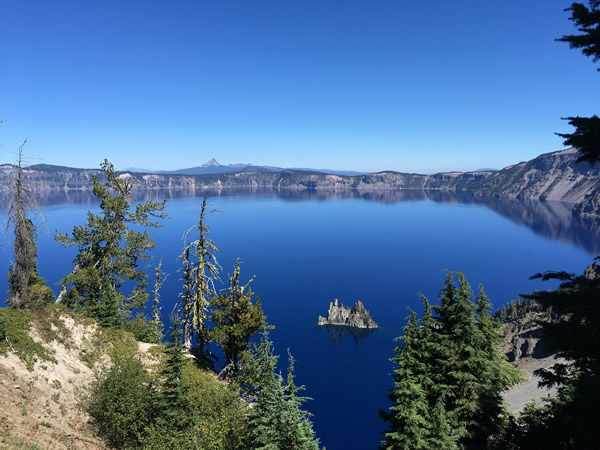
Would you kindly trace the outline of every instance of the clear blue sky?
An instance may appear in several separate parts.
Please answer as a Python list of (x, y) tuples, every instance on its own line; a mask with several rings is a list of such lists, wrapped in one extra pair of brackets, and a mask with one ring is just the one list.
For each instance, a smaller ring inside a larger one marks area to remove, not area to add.
[(565, 11), (570, 1), (547, 0), (361, 1), (353, 0), (241, 1), (0, 0), (0, 120), (0, 162), (12, 161), (20, 142), (27, 137), (30, 161), (94, 168), (106, 157), (119, 168), (173, 169), (198, 165), (215, 156), (223, 164), (245, 162), (277, 166), (420, 172), (498, 168), (562, 148), (561, 139), (552, 133), (571, 130), (561, 116), (600, 114), (600, 76), (591, 60), (554, 39), (575, 30)]

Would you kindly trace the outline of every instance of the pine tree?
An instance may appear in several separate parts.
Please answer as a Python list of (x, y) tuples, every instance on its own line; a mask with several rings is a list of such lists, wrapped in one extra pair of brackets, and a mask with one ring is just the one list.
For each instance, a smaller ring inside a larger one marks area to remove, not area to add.
[[(163, 219), (167, 217), (163, 211), (166, 201), (137, 203), (133, 212), (131, 205), (133, 183), (130, 178), (119, 177), (112, 164), (105, 160), (101, 166), (105, 180), (102, 184), (97, 176), (93, 176), (93, 193), (100, 201), (101, 215), (95, 215), (89, 211), (86, 225), (73, 227), (72, 235), (57, 233), (55, 239), (65, 246), (77, 246), (78, 252), (73, 262), (74, 271), (62, 280), (63, 289), (57, 301), (61, 301), (65, 296), (69, 305), (91, 315), (96, 309), (106, 291), (116, 294), (119, 308), (123, 316), (131, 307), (142, 308), (148, 299), (147, 289), (148, 277), (139, 264), (147, 259), (147, 251), (154, 248), (155, 244), (146, 231), (132, 231), (129, 226), (152, 227), (160, 226), (156, 219)], [(133, 286), (129, 294), (122, 292), (125, 284)]]
[(600, 399), (599, 387), (600, 381), (600, 278), (577, 276), (561, 272), (551, 272), (544, 274), (537, 274), (533, 278), (557, 279), (562, 281), (558, 289), (549, 291), (538, 291), (525, 297), (539, 303), (544, 308), (552, 308), (556, 320), (542, 323), (545, 343), (550, 350), (567, 361), (555, 364), (551, 369), (541, 369), (535, 372), (542, 379), (541, 386), (556, 386), (558, 391), (556, 397), (550, 401), (538, 416), (538, 423), (533, 431), (524, 430), (528, 440), (537, 439), (532, 433), (542, 434), (558, 448), (595, 448), (600, 440), (600, 431), (597, 426), (600, 421), (598, 406)]
[[(591, 57), (595, 63), (600, 60), (600, 0), (588, 0), (588, 7), (581, 3), (572, 3), (567, 10), (572, 12), (570, 19), (574, 22), (581, 34), (575, 35), (567, 35), (556, 40), (568, 43), (571, 48), (581, 49), (584, 55)], [(594, 164), (600, 160), (600, 117), (594, 115), (590, 117), (567, 117), (569, 124), (575, 127), (575, 132), (568, 134), (556, 133), (565, 139), (563, 145), (574, 147), (579, 150), (580, 155), (577, 161), (587, 161)]]
[(155, 421), (158, 427), (165, 426), (169, 429), (176, 431), (186, 431), (194, 424), (194, 410), (187, 394), (189, 388), (183, 378), (183, 368), (186, 363), (185, 352), (182, 341), (181, 320), (177, 315), (172, 315), (171, 320), (170, 340), (167, 342), (166, 357), (160, 372), (160, 381), (154, 397), (154, 405), (156, 417)]
[(255, 449), (278, 449), (280, 421), (285, 409), (284, 393), (281, 381), (275, 373), (277, 358), (272, 352), (272, 343), (268, 340), (268, 336), (265, 334), (257, 348), (256, 354), (259, 365), (257, 388), (257, 400), (253, 405), (251, 415), (248, 422), (248, 438), (247, 447)]
[(466, 446), (470, 448), (485, 448), (489, 443), (490, 437), (501, 435), (503, 428), (508, 427), (510, 414), (504, 405), (502, 393), (511, 387), (524, 380), (521, 376), (519, 370), (508, 362), (501, 350), (502, 341), (497, 323), (492, 318), (490, 314), (491, 303), (484, 291), (483, 286), (480, 286), (476, 302), (477, 306), (477, 324), (481, 334), (480, 349), (486, 357), (486, 361), (476, 373), (482, 388), (479, 400), (479, 407), (475, 417), (477, 425), (473, 431), (473, 435), (469, 440)]
[(313, 449), (318, 450), (318, 439), (316, 439), (312, 423), (310, 419), (311, 414), (307, 411), (301, 409), (302, 404), (312, 398), (296, 395), (305, 389), (305, 386), (296, 386), (294, 380), (295, 360), (288, 348), (288, 370), (286, 382), (284, 386), (284, 392), (286, 400), (291, 412), (289, 422), (286, 427), (289, 431), (287, 441), (292, 447), (287, 448)]
[(432, 308), (426, 297), (422, 296), (424, 308), (423, 316), (417, 321), (415, 312), (411, 314), (403, 334), (404, 345), (396, 349), (394, 377), (394, 387), (390, 396), (393, 404), (389, 412), (380, 414), (390, 423), (390, 430), (385, 433), (387, 439), (383, 443), (384, 448), (474, 448), (487, 448), (493, 438), (500, 434), (506, 412), (503, 407), (501, 392), (519, 380), (517, 372), (506, 361), (499, 348), (499, 334), (489, 314), (490, 304), (482, 288), (476, 303), (470, 287), (461, 273), (449, 273), (440, 294), (440, 305)]
[(299, 407), (303, 399), (295, 395), (300, 388), (295, 386), (293, 382), (293, 359), (288, 374), (288, 386), (284, 385), (282, 377), (276, 371), (277, 357), (273, 355), (272, 344), (268, 339), (268, 334), (265, 332), (256, 350), (257, 358), (259, 364), (256, 401), (253, 405), (251, 414), (248, 423), (248, 440), (246, 444), (248, 448), (257, 449), (279, 449), (318, 450), (318, 441), (314, 437), (314, 433), (306, 412), (302, 411)]
[(104, 327), (117, 328), (121, 326), (121, 315), (119, 307), (120, 305), (118, 295), (111, 289), (107, 289), (102, 291), (100, 299), (98, 302), (91, 305), (89, 311), (90, 315), (96, 318), (98, 322), (98, 324)]
[(220, 345), (225, 355), (227, 377), (234, 380), (249, 361), (251, 356), (249, 351), (250, 339), (262, 330), (272, 329), (273, 327), (267, 324), (259, 298), (255, 296), (249, 285), (253, 278), (245, 285), (241, 286), (239, 281), (240, 269), (239, 258), (236, 262), (233, 275), (229, 278), (229, 287), (212, 300), (212, 319), (214, 327), (209, 333), (209, 337)]
[[(439, 315), (439, 328), (437, 332), (441, 347), (442, 359), (440, 359), (440, 369), (443, 379), (441, 384), (445, 394), (445, 407), (448, 414), (449, 423), (453, 426), (460, 438), (467, 438), (471, 436), (474, 428), (478, 425), (475, 418), (479, 405), (479, 399), (482, 387), (477, 376), (481, 371), (486, 362), (486, 356), (480, 349), (480, 344), (483, 338), (476, 322), (474, 305), (471, 301), (472, 293), (471, 289), (461, 273), (454, 274), (448, 273), (445, 283), (440, 295), (441, 304), (433, 308)], [(453, 283), (453, 278), (458, 283), (458, 287)]]
[(459, 438), (447, 420), (446, 411), (442, 398), (440, 398), (435, 402), (435, 406), (432, 409), (430, 431), (427, 448), (439, 450), (454, 450), (460, 448), (457, 442)]
[(382, 443), (382, 447), (386, 449), (429, 449), (430, 445), (427, 438), (430, 432), (429, 415), (429, 407), (424, 377), (424, 368), (420, 358), (421, 343), (419, 339), (419, 330), (415, 313), (411, 311), (407, 324), (404, 328), (404, 335), (396, 340), (403, 340), (403, 345), (395, 348), (395, 356), (391, 359), (395, 366), (393, 374), (394, 386), (389, 398), (393, 404), (389, 412), (380, 411), (380, 416), (390, 424), (390, 430), (384, 433), (386, 439)]
[(427, 400), (430, 407), (436, 403), (439, 397), (444, 395), (443, 388), (443, 381), (440, 376), (439, 366), (442, 353), (437, 332), (439, 325), (432, 313), (432, 308), (428, 299), (424, 295), (420, 294), (423, 305), (423, 314), (418, 323), (417, 343), (419, 367), (419, 374), (421, 383), (427, 394)]

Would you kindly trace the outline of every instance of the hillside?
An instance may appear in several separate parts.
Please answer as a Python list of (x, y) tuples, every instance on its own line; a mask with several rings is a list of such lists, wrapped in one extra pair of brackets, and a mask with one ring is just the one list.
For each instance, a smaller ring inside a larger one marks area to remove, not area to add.
[[(37, 449), (97, 449), (108, 448), (96, 433), (89, 417), (82, 406), (85, 402), (96, 373), (111, 364), (111, 359), (127, 354), (135, 354), (152, 373), (158, 367), (163, 347), (136, 341), (131, 334), (120, 330), (100, 328), (90, 319), (72, 313), (58, 305), (50, 305), (42, 309), (16, 310), (4, 307), (0, 312), (4, 336), (0, 344), (0, 409), (0, 446), (8, 448)], [(528, 380), (505, 394), (505, 400), (512, 404), (511, 410), (517, 412), (521, 410), (525, 402), (551, 393), (537, 388), (537, 380), (531, 375), (534, 369), (552, 364), (556, 360), (545, 355), (522, 354), (517, 357), (516, 365), (527, 373)], [(531, 326), (532, 321), (517, 319), (505, 328), (506, 351), (519, 347), (536, 328)], [(207, 373), (203, 376), (212, 386), (213, 394), (224, 387)], [(529, 347), (523, 345), (526, 354)]]
[(526, 380), (503, 393), (504, 400), (508, 403), (510, 412), (520, 413), (527, 403), (534, 400), (539, 404), (543, 403), (542, 398), (556, 394), (556, 388), (542, 388), (537, 385), (542, 380), (533, 373), (537, 369), (548, 369), (558, 362), (563, 362), (546, 350), (542, 339), (542, 330), (538, 321), (550, 321), (550, 315), (528, 304), (512, 302), (516, 306), (515, 316), (507, 320), (501, 327), (501, 331), (505, 344), (503, 350), (512, 364), (523, 371)]
[(113, 356), (133, 351), (150, 369), (157, 365), (157, 351), (162, 347), (136, 342), (130, 334), (119, 330), (101, 329), (89, 319), (73, 314), (58, 306), (52, 305), (43, 309), (17, 310), (3, 308), (0, 315), (6, 325), (0, 347), (0, 446), (7, 448), (38, 449), (93, 449), (106, 448), (89, 423), (90, 418), (80, 406), (85, 400), (96, 371), (110, 363)]
[[(388, 171), (363, 175), (348, 176), (298, 170), (286, 170), (275, 172), (254, 170), (250, 167), (235, 173), (193, 175), (183, 174), (144, 174), (129, 172), (122, 173), (121, 177), (129, 178), (140, 191), (157, 190), (176, 191), (184, 195), (196, 195), (205, 190), (238, 189), (254, 190), (267, 189), (303, 191), (321, 191), (340, 192), (353, 190), (363, 192), (386, 190), (441, 190), (470, 193), (477, 196), (530, 199), (557, 200), (575, 204), (574, 213), (583, 217), (595, 217), (598, 209), (594, 207), (600, 197), (600, 166), (593, 167), (587, 163), (576, 163), (577, 153), (574, 149), (542, 154), (530, 161), (518, 163), (498, 171), (450, 172), (426, 175), (392, 172)], [(27, 174), (36, 192), (73, 192), (90, 190), (92, 176), (101, 174), (100, 170), (71, 168), (46, 165), (34, 165), (27, 168)], [(9, 175), (13, 169), (12, 165), (0, 165), (0, 174)], [(0, 193), (8, 193), (8, 183), (0, 183)]]

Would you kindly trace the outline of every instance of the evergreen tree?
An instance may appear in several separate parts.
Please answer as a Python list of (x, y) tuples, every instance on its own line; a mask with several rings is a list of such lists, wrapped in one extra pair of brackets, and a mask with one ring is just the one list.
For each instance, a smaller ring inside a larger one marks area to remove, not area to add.
[[(581, 49), (584, 55), (592, 57), (594, 62), (600, 61), (600, 0), (588, 0), (588, 7), (581, 3), (572, 3), (567, 10), (571, 12), (571, 19), (576, 25), (580, 34), (563, 36), (557, 40), (567, 42), (571, 48)], [(568, 134), (556, 133), (565, 139), (564, 144), (578, 149), (580, 153), (579, 161), (587, 161), (593, 164), (600, 161), (600, 118), (596, 115), (589, 117), (567, 117), (569, 124), (575, 127), (575, 132)]]
[(88, 311), (90, 315), (97, 319), (99, 325), (111, 328), (117, 328), (121, 326), (121, 316), (119, 308), (119, 300), (117, 294), (111, 289), (107, 289), (102, 291), (100, 299), (97, 303), (91, 304)]
[[(545, 339), (549, 348), (568, 361), (564, 363), (557, 363), (549, 370), (540, 369), (535, 373), (542, 378), (541, 385), (558, 387), (557, 396), (540, 408), (532, 406), (521, 417), (521, 443), (544, 442), (548, 444), (546, 448), (596, 448), (600, 439), (600, 431), (596, 424), (600, 422), (598, 406), (600, 399), (598, 387), (600, 380), (600, 279), (596, 277), (575, 276), (564, 272), (550, 272), (545, 274), (536, 274), (532, 278), (553, 279), (563, 281), (557, 290), (532, 293), (525, 298), (535, 301), (552, 314), (554, 320), (542, 323)], [(571, 48), (577, 48), (596, 62), (600, 59), (600, 0), (588, 0), (588, 6), (581, 3), (574, 3), (567, 9), (580, 34), (563, 36), (559, 41), (567, 42)], [(580, 153), (579, 161), (587, 161), (594, 164), (600, 160), (600, 118), (596, 115), (589, 117), (568, 117), (569, 124), (575, 127), (575, 133), (558, 135), (565, 138), (564, 144), (578, 149)]]
[(170, 338), (167, 343), (166, 358), (160, 372), (160, 382), (154, 396), (155, 423), (159, 428), (164, 427), (174, 431), (182, 432), (188, 430), (194, 423), (194, 412), (187, 393), (189, 388), (183, 378), (183, 368), (186, 363), (185, 352), (182, 341), (181, 320), (174, 314), (171, 318), (172, 323), (170, 333)]
[[(449, 422), (461, 439), (466, 439), (472, 436), (474, 428), (478, 425), (476, 418), (482, 386), (478, 377), (486, 363), (486, 356), (480, 348), (483, 337), (476, 323), (475, 306), (471, 300), (472, 292), (470, 287), (461, 273), (454, 274), (448, 273), (445, 283), (440, 295), (440, 305), (433, 308), (439, 315), (439, 327), (436, 331), (441, 347), (440, 371), (442, 376), (441, 386), (445, 395), (445, 406)], [(458, 287), (453, 283), (453, 278), (458, 283)]]
[[(424, 313), (419, 321), (413, 312), (404, 330), (404, 346), (396, 348), (394, 379), (394, 387), (390, 396), (393, 404), (389, 412), (380, 414), (390, 423), (390, 430), (385, 433), (387, 439), (383, 443), (384, 448), (471, 448), (475, 449), (488, 448), (492, 439), (501, 434), (506, 412), (503, 407), (501, 393), (519, 380), (517, 371), (508, 364), (500, 350), (500, 339), (498, 331), (489, 314), (490, 304), (482, 288), (476, 303), (470, 287), (461, 273), (449, 273), (440, 294), (440, 305), (431, 308), (427, 299), (423, 295)], [(438, 315), (432, 315), (432, 308)]]
[(551, 272), (544, 274), (538, 274), (533, 277), (545, 279), (558, 279), (563, 281), (557, 290), (535, 292), (526, 296), (540, 304), (545, 308), (552, 308), (556, 319), (550, 322), (542, 322), (544, 339), (548, 348), (567, 361), (555, 364), (551, 369), (541, 369), (535, 372), (542, 379), (541, 386), (557, 386), (559, 392), (544, 408), (536, 410), (535, 420), (527, 419), (537, 425), (524, 430), (525, 440), (538, 439), (532, 433), (549, 437), (555, 448), (594, 448), (600, 440), (600, 431), (596, 425), (600, 420), (598, 405), (600, 401), (600, 394), (598, 388), (600, 384), (600, 278), (577, 276), (561, 272)]
[(255, 296), (249, 285), (253, 279), (245, 285), (241, 286), (239, 281), (240, 269), (239, 258), (236, 262), (233, 275), (229, 278), (229, 287), (212, 300), (213, 311), (212, 316), (214, 327), (209, 333), (209, 337), (220, 345), (225, 355), (227, 377), (233, 379), (237, 377), (245, 366), (249, 363), (251, 356), (249, 349), (250, 339), (262, 330), (272, 329), (273, 327), (268, 325), (259, 298)]
[[(130, 203), (133, 184), (130, 178), (119, 177), (112, 164), (105, 160), (101, 166), (105, 180), (102, 184), (97, 176), (93, 176), (93, 193), (100, 201), (101, 215), (95, 215), (89, 211), (86, 225), (73, 227), (72, 235), (57, 233), (55, 239), (65, 246), (77, 246), (78, 252), (73, 262), (75, 270), (62, 280), (63, 290), (56, 301), (61, 301), (65, 295), (69, 305), (93, 316), (106, 292), (116, 296), (122, 317), (130, 307), (142, 308), (148, 298), (147, 292), (148, 276), (138, 264), (147, 259), (147, 251), (153, 248), (155, 244), (146, 231), (132, 231), (129, 226), (154, 227), (160, 226), (156, 219), (165, 219), (167, 214), (163, 212), (166, 201), (137, 203), (133, 212)], [(128, 295), (123, 292), (123, 286), (127, 283), (133, 286)]]
[(502, 341), (497, 322), (494, 321), (490, 314), (491, 303), (484, 291), (483, 286), (480, 286), (479, 294), (476, 301), (477, 307), (477, 324), (482, 336), (480, 349), (486, 357), (486, 362), (476, 374), (482, 387), (476, 419), (477, 425), (467, 446), (471, 448), (484, 448), (489, 445), (489, 438), (503, 435), (503, 431), (509, 424), (510, 414), (504, 405), (502, 393), (514, 385), (524, 380), (521, 376), (519, 370), (508, 362), (501, 349)]
[(248, 436), (247, 447), (253, 449), (286, 450), (290, 449), (305, 450), (318, 450), (318, 441), (314, 437), (314, 433), (306, 412), (302, 411), (299, 407), (303, 399), (296, 396), (296, 392), (300, 389), (293, 384), (293, 359), (288, 374), (288, 386), (284, 385), (282, 377), (275, 372), (276, 368), (277, 358), (272, 352), (272, 344), (265, 333), (258, 346), (256, 351), (259, 364), (256, 401), (253, 405), (251, 414), (248, 423)]
[(305, 386), (296, 386), (294, 380), (295, 360), (288, 348), (288, 370), (286, 382), (284, 386), (284, 393), (286, 397), (288, 405), (291, 411), (289, 424), (286, 428), (290, 430), (287, 441), (297, 446), (294, 448), (309, 449), (318, 449), (318, 439), (316, 439), (312, 423), (310, 419), (311, 414), (307, 411), (301, 409), (302, 404), (312, 398), (296, 395), (305, 389)]
[(384, 433), (386, 439), (382, 443), (382, 447), (386, 449), (430, 449), (430, 443), (427, 439), (430, 431), (430, 424), (428, 418), (430, 410), (427, 397), (428, 392), (424, 386), (424, 369), (420, 353), (421, 347), (419, 339), (419, 330), (415, 313), (411, 311), (407, 324), (404, 328), (404, 335), (396, 340), (403, 340), (403, 345), (395, 348), (395, 356), (391, 359), (395, 366), (393, 374), (394, 387), (389, 396), (393, 404), (389, 412), (380, 411), (380, 417), (390, 424), (390, 430)]
[(454, 450), (459, 448), (457, 441), (458, 441), (458, 437), (448, 422), (446, 414), (446, 411), (443, 400), (441, 397), (435, 402), (431, 415), (430, 433), (429, 435), (427, 448), (439, 450)]
[(437, 320), (433, 315), (431, 306), (428, 299), (424, 295), (420, 294), (423, 305), (423, 314), (418, 323), (418, 330), (416, 343), (417, 347), (418, 362), (420, 363), (419, 370), (420, 382), (427, 394), (427, 401), (429, 406), (435, 405), (439, 398), (444, 396), (443, 386), (443, 382), (439, 368), (440, 360), (442, 357), (441, 348), (437, 331), (439, 327)]

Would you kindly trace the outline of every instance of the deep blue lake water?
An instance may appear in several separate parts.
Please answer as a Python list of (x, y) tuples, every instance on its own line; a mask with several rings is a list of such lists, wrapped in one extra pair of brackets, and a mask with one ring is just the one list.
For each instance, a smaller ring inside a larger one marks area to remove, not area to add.
[[(238, 256), (242, 262), (241, 279), (246, 281), (254, 274), (253, 290), (261, 299), (269, 322), (277, 327), (271, 334), (284, 372), (288, 347), (296, 359), (297, 383), (307, 385), (306, 394), (314, 399), (304, 405), (312, 414), (317, 434), (328, 449), (377, 449), (385, 424), (377, 417), (378, 409), (388, 407), (386, 395), (391, 385), (393, 339), (400, 334), (410, 307), (421, 312), (420, 291), (435, 304), (447, 270), (463, 271), (474, 289), (481, 283), (496, 307), (533, 289), (547, 289), (556, 285), (527, 280), (534, 273), (547, 270), (582, 271), (600, 252), (599, 223), (578, 224), (571, 219), (568, 206), (558, 203), (508, 200), (478, 199), (471, 196), (407, 191), (367, 193), (239, 193), (211, 194), (210, 205), (221, 212), (208, 216), (213, 238), (219, 249), (218, 259), (223, 268), (224, 284)], [(97, 203), (84, 194), (68, 197), (47, 198), (42, 201), (48, 232), (39, 234), (39, 269), (57, 293), (56, 283), (70, 271), (74, 250), (63, 248), (51, 239), (55, 230), (66, 232), (85, 221), (87, 210), (98, 211)], [(163, 228), (149, 230), (157, 245), (151, 265), (163, 259), (163, 270), (170, 274), (163, 289), (163, 312), (166, 320), (180, 292), (177, 255), (181, 252), (183, 231), (197, 223), (202, 197), (171, 198), (166, 206), (170, 217)], [(326, 315), (329, 302), (336, 298), (348, 305), (360, 298), (381, 328), (369, 333), (344, 333), (349, 330), (319, 328), (316, 324), (318, 314)], [(11, 258), (10, 238), (5, 238), (0, 254), (5, 273)], [(7, 291), (6, 277), (0, 277), (0, 292)], [(1, 212), (0, 219), (5, 223), (6, 213)]]

